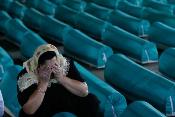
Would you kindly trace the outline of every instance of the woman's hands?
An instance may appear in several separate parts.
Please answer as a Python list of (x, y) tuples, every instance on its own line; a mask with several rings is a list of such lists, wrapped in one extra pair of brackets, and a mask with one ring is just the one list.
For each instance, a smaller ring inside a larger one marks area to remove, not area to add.
[(52, 71), (48, 66), (44, 65), (40, 66), (37, 70), (36, 73), (39, 78), (39, 82), (44, 83), (48, 83), (50, 79)]
[[(50, 79), (54, 76), (54, 78), (58, 80), (60, 82), (63, 80), (65, 75), (64, 76), (64, 72), (63, 70), (60, 66), (60, 65), (59, 61), (52, 60), (48, 60), (45, 64), (41, 65), (37, 70), (36, 73), (39, 78), (39, 82), (49, 82)], [(53, 73), (54, 75), (52, 75)]]

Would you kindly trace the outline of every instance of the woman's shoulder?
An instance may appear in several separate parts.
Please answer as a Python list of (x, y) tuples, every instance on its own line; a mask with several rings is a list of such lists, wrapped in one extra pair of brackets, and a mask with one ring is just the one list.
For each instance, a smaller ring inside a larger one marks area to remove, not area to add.
[(27, 73), (27, 72), (26, 68), (25, 68), (21, 70), (18, 75), (18, 80), (20, 76), (21, 78), (23, 75)]

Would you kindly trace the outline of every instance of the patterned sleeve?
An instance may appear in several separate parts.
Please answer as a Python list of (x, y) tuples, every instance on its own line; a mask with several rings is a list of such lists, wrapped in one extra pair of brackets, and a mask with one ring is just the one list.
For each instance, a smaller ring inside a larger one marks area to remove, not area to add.
[[(19, 89), (19, 86), (17, 86), (18, 95), (17, 93), (18, 100), (21, 106), (22, 106), (26, 103), (30, 96), (31, 94), (32, 96), (32, 93), (36, 90), (37, 86), (36, 84), (33, 84), (26, 89), (21, 92)], [(21, 78), (23, 74), (24, 75), (26, 73), (27, 73), (25, 69), (24, 69), (19, 73), (18, 78), (18, 80), (20, 76)]]

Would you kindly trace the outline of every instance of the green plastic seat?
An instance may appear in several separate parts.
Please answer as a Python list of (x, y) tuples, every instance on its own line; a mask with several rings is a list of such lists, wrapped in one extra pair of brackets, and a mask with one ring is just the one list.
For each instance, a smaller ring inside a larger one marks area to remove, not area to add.
[(107, 45), (114, 48), (118, 51), (123, 53), (131, 57), (137, 61), (138, 62), (143, 63), (141, 64), (156, 62), (158, 61), (158, 54), (156, 46), (152, 43), (148, 41), (142, 39), (121, 29), (117, 27), (112, 26), (108, 26), (103, 34), (103, 42)]
[(167, 117), (151, 105), (148, 103), (144, 101), (136, 101), (127, 106), (126, 110), (124, 111), (120, 117)]
[[(155, 42), (157, 44), (162, 45), (166, 47), (175, 47), (175, 38), (174, 40), (175, 33), (175, 29), (160, 22), (155, 22), (151, 27), (149, 31), (149, 35), (148, 39), (151, 41)], [(159, 47), (161, 47), (160, 45)]]
[[(66, 54), (82, 61), (98, 68), (102, 68), (105, 67), (105, 64), (107, 60), (107, 58), (113, 54), (113, 52), (111, 48), (96, 41), (79, 31), (74, 29), (75, 30), (72, 30), (68, 31), (64, 38), (64, 49)], [(79, 46), (82, 45), (84, 46)], [(79, 59), (80, 58), (82, 59)]]
[(25, 0), (27, 1), (21, 0), (17, 0), (20, 2), (23, 4), (24, 4), (29, 7), (32, 8), (34, 8), (42, 12), (47, 15), (54, 15), (55, 13), (55, 11), (56, 5), (51, 2), (47, 0)]
[(174, 71), (175, 65), (174, 66), (175, 60), (175, 48), (169, 48), (165, 50), (161, 55), (159, 59), (159, 70), (164, 74), (171, 78), (175, 79), (175, 75)]
[(106, 65), (104, 73), (105, 79), (107, 82), (111, 84), (117, 88), (121, 89), (128, 99), (133, 100), (143, 100), (148, 102), (165, 114), (168, 115), (175, 116), (174, 112), (175, 102), (175, 83), (169, 80), (164, 77), (157, 74), (152, 71), (149, 70), (134, 62), (125, 56), (121, 54), (115, 54), (110, 57), (107, 62)]

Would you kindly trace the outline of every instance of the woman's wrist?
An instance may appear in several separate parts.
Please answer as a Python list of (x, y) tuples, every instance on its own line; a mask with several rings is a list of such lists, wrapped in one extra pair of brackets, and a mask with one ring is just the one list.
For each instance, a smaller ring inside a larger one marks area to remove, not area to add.
[(48, 86), (48, 83), (44, 82), (39, 82), (37, 89), (39, 90), (46, 91)]

